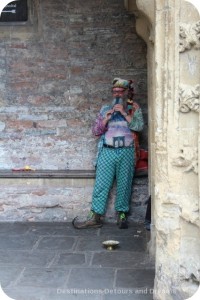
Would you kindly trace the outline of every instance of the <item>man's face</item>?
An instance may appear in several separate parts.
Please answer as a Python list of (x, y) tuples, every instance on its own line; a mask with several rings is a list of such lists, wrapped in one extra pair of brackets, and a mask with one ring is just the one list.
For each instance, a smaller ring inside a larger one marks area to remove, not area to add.
[(112, 89), (112, 92), (113, 98), (117, 98), (118, 97), (124, 99), (127, 95), (127, 90), (123, 88), (119, 87), (116, 87)]

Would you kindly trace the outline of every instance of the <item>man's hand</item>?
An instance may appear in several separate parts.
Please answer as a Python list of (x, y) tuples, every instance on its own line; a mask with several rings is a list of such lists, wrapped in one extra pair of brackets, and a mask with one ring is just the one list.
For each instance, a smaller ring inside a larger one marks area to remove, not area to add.
[(112, 110), (108, 110), (106, 113), (105, 119), (108, 121), (110, 120), (113, 113), (114, 113), (114, 109), (110, 109)]
[(116, 104), (113, 108), (115, 112), (120, 112), (121, 114), (125, 119), (129, 124), (131, 121), (131, 116), (127, 114), (125, 110), (124, 109), (123, 105), (121, 104)]
[(116, 104), (116, 106), (115, 104), (113, 108), (115, 112), (119, 112), (123, 115), (127, 113), (125, 112), (122, 104)]
[(114, 111), (112, 108), (111, 110), (109, 110), (107, 111), (104, 119), (103, 118), (103, 122), (104, 126), (106, 126), (108, 122), (111, 118), (112, 115)]

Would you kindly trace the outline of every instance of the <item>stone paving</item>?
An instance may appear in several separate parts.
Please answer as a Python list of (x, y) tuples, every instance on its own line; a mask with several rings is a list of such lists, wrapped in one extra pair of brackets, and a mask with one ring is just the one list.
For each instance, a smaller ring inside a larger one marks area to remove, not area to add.
[[(147, 232), (142, 224), (130, 224), (128, 230), (119, 230), (115, 224), (105, 224), (102, 228), (98, 229), (76, 230), (68, 223), (0, 223), (0, 283), (4, 292), (10, 297), (16, 300), (92, 300), (124, 300), (128, 299), (139, 300), (153, 300), (153, 294), (154, 268), (154, 263), (150, 258), (147, 251), (147, 244), (149, 237), (149, 232)], [(109, 239), (120, 241), (119, 247), (113, 251), (105, 249), (102, 245), (102, 242)]]

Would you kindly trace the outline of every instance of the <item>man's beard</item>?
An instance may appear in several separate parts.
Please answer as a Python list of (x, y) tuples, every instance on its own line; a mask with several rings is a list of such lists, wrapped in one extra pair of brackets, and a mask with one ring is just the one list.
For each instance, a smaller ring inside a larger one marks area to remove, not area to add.
[(114, 99), (113, 97), (112, 106), (113, 106), (117, 104), (122, 104), (123, 106), (123, 102), (124, 102), (122, 97), (115, 97)]

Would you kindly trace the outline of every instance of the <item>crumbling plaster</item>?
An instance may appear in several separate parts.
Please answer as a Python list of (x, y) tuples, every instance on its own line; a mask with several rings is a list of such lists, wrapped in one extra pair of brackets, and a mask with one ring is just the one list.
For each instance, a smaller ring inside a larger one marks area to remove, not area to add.
[(136, 15), (137, 32), (146, 41), (148, 48), (147, 60), (148, 64), (148, 96), (149, 116), (150, 192), (152, 196), (152, 220), (150, 251), (155, 257), (156, 265), (156, 272), (154, 288), (154, 300), (187, 299), (195, 293), (199, 285), (200, 279), (200, 221), (199, 166), (200, 136), (199, 132), (200, 124), (199, 116), (200, 92), (200, 15), (198, 9), (188, 1), (179, 0), (175, 1), (171, 0), (140, 1), (125, 1), (126, 8)]

